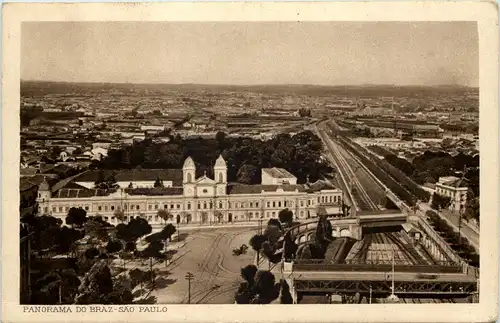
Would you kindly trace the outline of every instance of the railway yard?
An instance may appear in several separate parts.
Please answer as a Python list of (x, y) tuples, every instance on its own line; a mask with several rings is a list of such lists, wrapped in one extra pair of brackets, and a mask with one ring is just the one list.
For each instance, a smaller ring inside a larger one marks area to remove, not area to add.
[(326, 155), (332, 164), (335, 165), (343, 182), (347, 183), (347, 190), (354, 200), (357, 211), (379, 211), (385, 209), (385, 202), (386, 198), (385, 191), (366, 169), (362, 166), (361, 162), (341, 145), (333, 140), (332, 141), (330, 130), (324, 129), (322, 124), (317, 129), (320, 136), (324, 142), (327, 149)]

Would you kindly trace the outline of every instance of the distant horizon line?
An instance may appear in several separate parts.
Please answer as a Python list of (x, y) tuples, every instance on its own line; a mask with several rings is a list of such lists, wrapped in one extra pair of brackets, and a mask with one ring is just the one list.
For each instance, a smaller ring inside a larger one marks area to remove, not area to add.
[(455, 87), (476, 89), (480, 86), (471, 86), (467, 85), (446, 83), (430, 85), (420, 84), (384, 84), (380, 83), (350, 84), (325, 84), (303, 83), (275, 83), (243, 84), (212, 83), (165, 83), (143, 82), (115, 82), (93, 81), (67, 81), (47, 80), (25, 79), (21, 79), (20, 82), (35, 82), (75, 84), (104, 84), (111, 85), (115, 84), (120, 85), (172, 85), (181, 86), (185, 85), (198, 86), (224, 86), (247, 87), (270, 86), (303, 86), (326, 87), (380, 87), (384, 86), (389, 87)]

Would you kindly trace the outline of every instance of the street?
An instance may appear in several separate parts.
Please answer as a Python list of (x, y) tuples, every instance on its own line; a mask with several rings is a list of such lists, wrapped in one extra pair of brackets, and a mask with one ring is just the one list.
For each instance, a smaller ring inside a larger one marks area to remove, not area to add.
[[(157, 297), (157, 304), (187, 304), (190, 300), (190, 304), (234, 304), (234, 294), (242, 278), (240, 276), (240, 268), (252, 263), (254, 258), (254, 251), (249, 247), (247, 253), (237, 256), (232, 255), (232, 250), (244, 244), (248, 245), (251, 237), (256, 231), (248, 228), (220, 228), (209, 230), (199, 230), (190, 232), (186, 238), (186, 244), (180, 248), (167, 268), (159, 266), (156, 272), (159, 277), (157, 287), (150, 295)], [(191, 289), (190, 298), (188, 291), (189, 284), (185, 277), (188, 272), (192, 273), (194, 277), (191, 283)]]
[[(424, 213), (429, 210), (432, 210), (438, 213), (442, 218), (447, 220), (452, 226), (455, 231), (458, 231), (459, 219), (458, 215), (454, 214), (450, 212), (438, 212), (432, 209), (429, 205), (424, 203), (420, 203), (418, 208), (421, 208)], [(461, 234), (466, 237), (474, 248), (479, 252), (479, 234), (468, 226), (464, 221), (462, 221)]]

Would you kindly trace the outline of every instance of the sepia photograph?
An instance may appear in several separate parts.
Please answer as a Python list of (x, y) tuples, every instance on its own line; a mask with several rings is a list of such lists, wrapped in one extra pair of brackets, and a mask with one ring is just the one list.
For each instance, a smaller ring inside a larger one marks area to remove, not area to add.
[(114, 312), (112, 305), (150, 305), (149, 311), (166, 312), (168, 305), (230, 305), (237, 310), (246, 304), (394, 305), (405, 304), (479, 304), (481, 279), (480, 223), (496, 226), (496, 215), (485, 218), (481, 196), (485, 187), (480, 178), (480, 149), (488, 148), (480, 137), (480, 110), (485, 108), (481, 99), (479, 27), (475, 21), (79, 21), (22, 21), (19, 28), (18, 130), (19, 136), (18, 165), (19, 197), (18, 304), (23, 305), (79, 306), (88, 305), (93, 312)]

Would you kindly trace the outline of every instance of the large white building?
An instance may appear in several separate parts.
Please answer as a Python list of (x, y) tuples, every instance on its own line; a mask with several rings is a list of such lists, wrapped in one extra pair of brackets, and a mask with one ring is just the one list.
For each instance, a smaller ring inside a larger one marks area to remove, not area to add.
[[(287, 208), (292, 211), (296, 219), (315, 217), (319, 214), (342, 214), (342, 191), (322, 181), (318, 181), (314, 183), (296, 184), (296, 177), (281, 169), (262, 169), (264, 183), (257, 185), (232, 184), (227, 182), (227, 166), (225, 160), (220, 155), (214, 166), (214, 179), (210, 178), (205, 175), (197, 178), (195, 163), (190, 157), (186, 159), (182, 169), (172, 170), (147, 170), (149, 178), (144, 179), (143, 171), (123, 171), (115, 177), (124, 177), (119, 189), (105, 190), (88, 187), (95, 180), (87, 174), (77, 177), (62, 187), (50, 187), (45, 180), (39, 187), (38, 198), (39, 214), (47, 214), (64, 219), (72, 206), (85, 209), (90, 216), (100, 215), (105, 220), (113, 224), (119, 223), (114, 215), (117, 210), (123, 210), (127, 220), (133, 217), (140, 216), (147, 218), (151, 224), (163, 223), (157, 214), (160, 209), (168, 210), (176, 220), (178, 215), (181, 221), (194, 223), (237, 222), (276, 218), (281, 210)], [(166, 187), (156, 188), (151, 187), (151, 182), (158, 177), (162, 179)], [(125, 183), (129, 185), (132, 181), (132, 188), (123, 188)]]
[(435, 186), (435, 190), (437, 194), (444, 196), (450, 197), (451, 201), (449, 208), (452, 212), (453, 211), (459, 212), (464, 210), (467, 199), (467, 194), (468, 188), (463, 186), (463, 179), (453, 176), (449, 176), (445, 177), (440, 177), (438, 181)]

